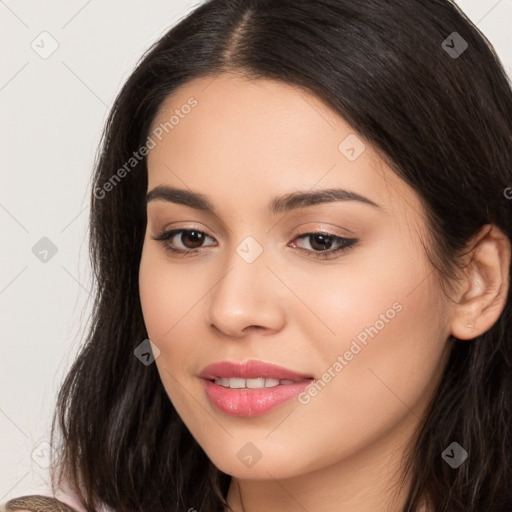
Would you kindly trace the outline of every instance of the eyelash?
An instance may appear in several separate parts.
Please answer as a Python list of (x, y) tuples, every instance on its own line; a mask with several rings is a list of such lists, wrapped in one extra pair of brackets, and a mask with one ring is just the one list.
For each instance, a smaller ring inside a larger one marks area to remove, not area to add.
[[(331, 258), (331, 255), (350, 249), (356, 245), (359, 240), (354, 238), (350, 238), (342, 237), (325, 232), (307, 232), (297, 236), (294, 240), (306, 238), (317, 235), (321, 235), (329, 237), (340, 244), (339, 248), (319, 252), (301, 248), (298, 248), (299, 251), (305, 251), (309, 256), (321, 259), (327, 259)], [(161, 242), (165, 249), (171, 253), (175, 254), (186, 255), (194, 254), (201, 251), (204, 248), (188, 249), (177, 249), (171, 246), (170, 241), (176, 234), (183, 233), (197, 232), (210, 238), (205, 232), (194, 229), (176, 229), (174, 230), (164, 231), (152, 239), (156, 241)]]

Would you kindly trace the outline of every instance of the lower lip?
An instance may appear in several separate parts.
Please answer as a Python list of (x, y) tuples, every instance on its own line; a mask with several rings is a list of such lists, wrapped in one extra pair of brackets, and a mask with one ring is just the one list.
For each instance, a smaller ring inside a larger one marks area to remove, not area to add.
[(233, 389), (221, 386), (209, 380), (203, 379), (206, 393), (212, 404), (216, 406), (219, 410), (227, 414), (238, 416), (251, 417), (261, 415), (273, 409), (294, 398), (313, 382), (313, 379), (288, 385), (283, 385), (267, 388), (247, 389), (249, 388)]

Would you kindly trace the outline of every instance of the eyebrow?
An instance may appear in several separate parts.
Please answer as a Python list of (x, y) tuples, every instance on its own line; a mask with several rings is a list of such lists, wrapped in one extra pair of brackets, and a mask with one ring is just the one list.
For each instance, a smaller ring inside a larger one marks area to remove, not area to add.
[[(344, 201), (354, 201), (378, 208), (383, 208), (373, 201), (355, 192), (339, 188), (333, 189), (332, 188), (305, 192), (297, 191), (276, 197), (269, 203), (268, 210), (271, 214), (275, 214), (283, 212), (288, 212), (294, 209), (308, 207), (320, 204)], [(159, 185), (147, 193), (146, 198), (146, 204), (152, 201), (159, 200), (180, 204), (217, 215), (215, 209), (212, 203), (205, 195), (188, 190), (175, 188), (164, 185)]]

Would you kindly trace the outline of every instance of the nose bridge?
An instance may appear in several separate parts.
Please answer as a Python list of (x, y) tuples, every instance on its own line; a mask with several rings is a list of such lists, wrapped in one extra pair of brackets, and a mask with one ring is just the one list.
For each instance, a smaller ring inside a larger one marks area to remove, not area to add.
[(209, 321), (221, 331), (233, 335), (241, 335), (247, 326), (257, 326), (271, 330), (278, 329), (285, 317), (278, 291), (279, 283), (268, 267), (268, 256), (262, 245), (253, 236), (246, 236), (226, 258), (224, 270), (221, 278), (210, 292)]

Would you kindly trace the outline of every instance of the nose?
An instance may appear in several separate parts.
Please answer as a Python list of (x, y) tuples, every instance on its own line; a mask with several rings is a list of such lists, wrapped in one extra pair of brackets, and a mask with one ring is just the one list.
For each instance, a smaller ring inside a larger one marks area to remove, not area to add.
[(243, 260), (234, 250), (228, 263), (218, 281), (209, 294), (210, 298), (208, 323), (211, 329), (230, 337), (240, 338), (258, 330), (262, 334), (273, 333), (282, 329), (286, 320), (286, 288), (276, 276), (275, 270), (268, 267), (264, 253), (255, 261), (249, 263)]

